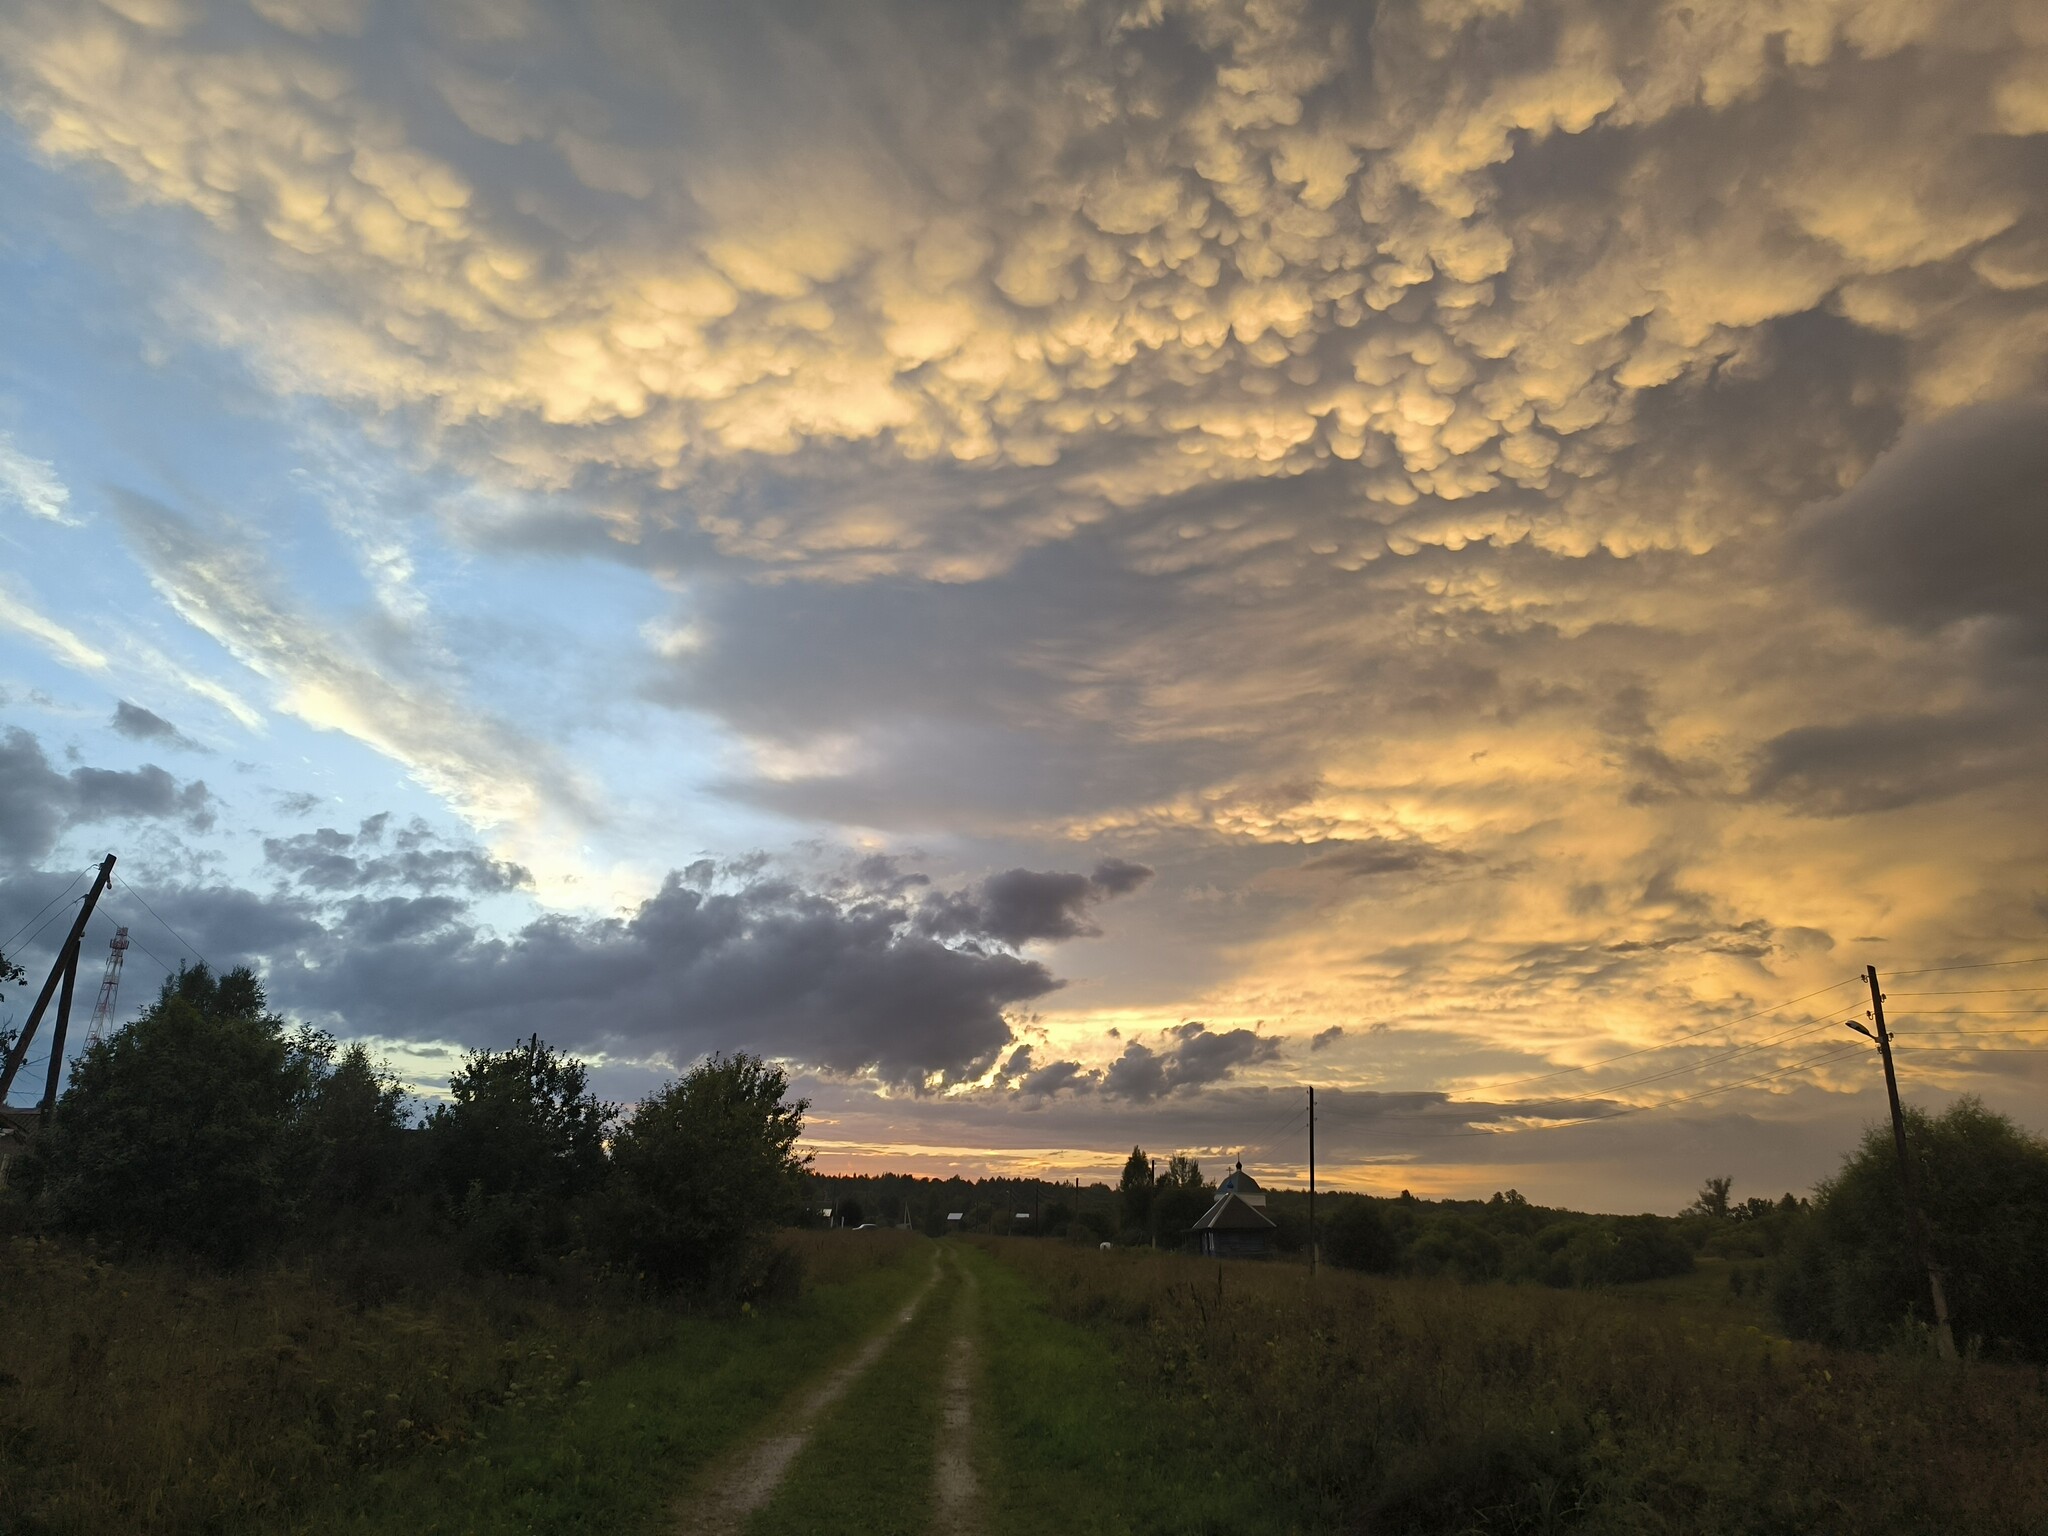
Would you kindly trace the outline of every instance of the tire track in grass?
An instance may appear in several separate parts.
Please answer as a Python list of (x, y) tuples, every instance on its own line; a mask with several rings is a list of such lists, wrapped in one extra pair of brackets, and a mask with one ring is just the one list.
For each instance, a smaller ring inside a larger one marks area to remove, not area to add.
[(916, 1316), (940, 1278), (939, 1258), (935, 1254), (931, 1274), (891, 1321), (863, 1344), (857, 1353), (793, 1403), (774, 1430), (725, 1460), (681, 1506), (673, 1530), (680, 1536), (735, 1536), (772, 1498), (821, 1419), (842, 1401)]
[(942, 1393), (939, 1435), (936, 1449), (932, 1529), (937, 1536), (977, 1536), (982, 1530), (979, 1483), (974, 1460), (974, 1392), (978, 1372), (977, 1325), (977, 1280), (972, 1271), (964, 1271), (962, 1289), (955, 1311), (955, 1333), (948, 1350)]

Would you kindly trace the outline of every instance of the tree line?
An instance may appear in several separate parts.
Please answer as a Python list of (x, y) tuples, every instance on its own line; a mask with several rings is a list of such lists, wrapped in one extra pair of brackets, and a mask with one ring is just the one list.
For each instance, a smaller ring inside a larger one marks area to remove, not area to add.
[(745, 1053), (710, 1057), (629, 1109), (602, 1100), (590, 1086), (587, 1065), (534, 1036), (502, 1050), (471, 1050), (450, 1077), (446, 1098), (415, 1120), (401, 1083), (366, 1050), (270, 1012), (259, 979), (241, 967), (218, 975), (203, 965), (181, 969), (133, 1022), (82, 1051), (47, 1124), (8, 1168), (7, 1198), (21, 1221), (127, 1250), (179, 1249), (225, 1265), (275, 1253), (426, 1236), (451, 1241), (474, 1266), (515, 1272), (574, 1258), (661, 1292), (742, 1298), (794, 1286), (792, 1260), (764, 1238), (802, 1212), (808, 1157), (797, 1150), (808, 1101), (791, 1098), (784, 1071)]

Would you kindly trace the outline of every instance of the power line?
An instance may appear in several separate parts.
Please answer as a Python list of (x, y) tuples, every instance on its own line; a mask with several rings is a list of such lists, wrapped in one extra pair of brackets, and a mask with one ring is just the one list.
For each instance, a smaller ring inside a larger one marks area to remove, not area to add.
[(2030, 1017), (2035, 1018), (2048, 1017), (2048, 1011), (2038, 1009), (1967, 1009), (1917, 1010), (1904, 1013), (1899, 1017), (1916, 1018), (1975, 1017)]
[(1890, 973), (1893, 977), (1900, 977), (1956, 971), (2041, 964), (2048, 964), (2048, 956), (2003, 961), (1968, 963), (1894, 971)]
[(1692, 1032), (1652, 1045), (1621, 1053), (1595, 1062), (1562, 1068), (1542, 1074), (1487, 1085), (1487, 1092), (1542, 1081), (1582, 1071), (1591, 1071), (1614, 1062), (1670, 1048), (1691, 1039), (1752, 1020), (1856, 983), (1859, 978), (1848, 979), (1733, 1019), (1717, 1021)]
[[(134, 938), (131, 930), (130, 937), (130, 944), (137, 948), (161, 968), (167, 976), (174, 976), (176, 972), (173, 967), (169, 965)], [(111, 925), (115, 921), (110, 914), (102, 914)]]
[[(24, 932), (75, 890), (80, 882), (91, 874), (98, 865), (91, 865), (75, 876), (67, 887), (49, 902), (24, 924), (4, 945), (0, 945), (0, 952), (13, 950)], [(37, 933), (41, 933), (41, 928), (37, 928)]]
[(203, 954), (165, 921), (129, 882), (123, 878), (120, 883), (124, 892), (134, 897), (149, 915), (185, 949), (203, 964), (209, 963)]
[(27, 944), (32, 945), (42, 932), (67, 911), (70, 905), (75, 905), (77, 902), (70, 902), (63, 907), (50, 912), (28, 937)]
[(2048, 983), (2029, 986), (2014, 987), (1900, 991), (1887, 991), (1887, 997), (1959, 996), (1981, 995), (2003, 993), (2037, 993), (2048, 992)]

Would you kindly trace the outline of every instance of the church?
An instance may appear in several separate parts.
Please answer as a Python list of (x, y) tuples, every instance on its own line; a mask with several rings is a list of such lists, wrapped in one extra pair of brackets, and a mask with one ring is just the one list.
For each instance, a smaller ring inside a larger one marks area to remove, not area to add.
[(1276, 1225), (1265, 1213), (1266, 1196), (1252, 1176), (1245, 1172), (1240, 1161), (1218, 1187), (1218, 1199), (1192, 1228), (1201, 1256), (1218, 1258), (1267, 1256), (1272, 1253)]

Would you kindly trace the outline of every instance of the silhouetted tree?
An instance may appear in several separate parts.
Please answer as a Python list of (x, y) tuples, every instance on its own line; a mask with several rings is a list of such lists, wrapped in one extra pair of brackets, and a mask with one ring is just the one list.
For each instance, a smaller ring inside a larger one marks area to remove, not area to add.
[(1732, 1188), (1732, 1177), (1708, 1177), (1695, 1199), (1683, 1214), (1702, 1215), (1718, 1219), (1725, 1219), (1731, 1215), (1730, 1195)]
[(1150, 1162), (1139, 1146), (1135, 1145), (1123, 1168), (1118, 1187), (1121, 1214), (1126, 1229), (1148, 1227), (1154, 1190), (1154, 1178)]
[[(2048, 1270), (2048, 1140), (2025, 1132), (1975, 1098), (1962, 1098), (1938, 1117), (1907, 1108), (1908, 1141), (1917, 1160), (1921, 1199), (1959, 1340), (1975, 1339), (1992, 1352), (2048, 1361), (2048, 1310), (2038, 1305), (2038, 1277)], [(1837, 1174), (1818, 1188), (1810, 1216), (1798, 1223), (1777, 1271), (1772, 1302), (1789, 1333), (1868, 1348), (1884, 1346), (1907, 1327), (1931, 1325), (1930, 1289), (1908, 1239), (1891, 1126), (1873, 1125)]]
[[(614, 1178), (605, 1208), (614, 1246), (625, 1260), (662, 1288), (745, 1290), (758, 1283), (767, 1257), (754, 1241), (801, 1206), (808, 1157), (796, 1151), (809, 1101), (789, 1098), (787, 1074), (752, 1055), (714, 1056), (637, 1105), (620, 1126), (612, 1147)], [(861, 1220), (857, 1203), (841, 1204), (853, 1226)]]
[(84, 1050), (47, 1131), (21, 1160), (17, 1183), (43, 1218), (56, 1227), (138, 1243), (183, 1246), (222, 1260), (238, 1260), (287, 1231), (307, 1200), (308, 1150), (298, 1131), (333, 1056), (333, 1040), (311, 1029), (288, 1030), (283, 1019), (267, 1011), (262, 987), (252, 972), (240, 967), (218, 976), (201, 964), (167, 978), (156, 1001), (129, 1025)]
[(448, 1102), (436, 1108), (429, 1120), (435, 1167), (450, 1193), (465, 1198), (473, 1188), (486, 1197), (514, 1196), (538, 1200), (566, 1200), (589, 1193), (601, 1183), (606, 1169), (605, 1139), (618, 1107), (600, 1100), (589, 1087), (586, 1064), (559, 1052), (536, 1035), (503, 1051), (473, 1050), (450, 1081)]

